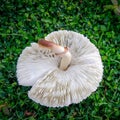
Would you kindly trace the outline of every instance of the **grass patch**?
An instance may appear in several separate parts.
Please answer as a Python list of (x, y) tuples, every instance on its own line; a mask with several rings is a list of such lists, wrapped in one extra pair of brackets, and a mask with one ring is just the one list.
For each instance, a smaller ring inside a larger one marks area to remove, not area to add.
[[(103, 9), (104, 5), (112, 4), (110, 0), (103, 0), (99, 1), (91, 0), (88, 3), (88, 0), (80, 0), (76, 1), (72, 0), (66, 1), (68, 0), (47, 0), (49, 1), (43, 0), (1, 0), (0, 15), (0, 72), (0, 120), (50, 120), (58, 120), (62, 119), (71, 120), (107, 120), (111, 119), (117, 120), (120, 116), (120, 78), (120, 71), (117, 69), (120, 68), (120, 16), (115, 15), (113, 11), (104, 11)], [(81, 33), (85, 35), (99, 48), (102, 58), (104, 66), (104, 74), (102, 82), (101, 81), (100, 86), (95, 93), (82, 102), (78, 104), (73, 104), (68, 107), (60, 108), (48, 108), (35, 103), (27, 97), (27, 92), (31, 87), (23, 87), (18, 85), (16, 75), (16, 66), (17, 60), (22, 50), (32, 42), (37, 42), (38, 38), (42, 38), (49, 33), (56, 30), (60, 30), (61, 29), (72, 30)]]

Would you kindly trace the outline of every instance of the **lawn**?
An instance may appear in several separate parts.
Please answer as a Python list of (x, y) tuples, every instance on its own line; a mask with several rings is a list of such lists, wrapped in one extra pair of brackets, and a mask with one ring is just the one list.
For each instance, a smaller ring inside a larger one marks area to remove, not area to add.
[[(116, 15), (113, 10), (104, 10), (104, 5), (112, 5), (111, 0), (99, 0), (101, 1), (93, 0), (30, 0), (1, 0), (0, 3), (1, 7), (0, 8), (0, 120), (63, 120), (61, 119), (68, 120), (117, 120), (120, 116), (120, 58), (120, 16)], [(27, 95), (27, 91), (31, 88), (27, 87), (19, 86), (17, 81), (16, 74), (16, 66), (18, 58), (22, 51), (25, 47), (30, 45), (31, 42), (37, 42), (39, 38), (44, 38), (46, 35), (55, 30), (71, 30), (83, 34), (89, 38), (92, 43), (94, 43), (99, 50), (101, 55), (104, 67), (104, 72), (103, 79), (97, 91), (87, 98), (78, 104), (71, 104), (70, 106), (61, 108), (49, 108), (38, 104), (29, 99)]]

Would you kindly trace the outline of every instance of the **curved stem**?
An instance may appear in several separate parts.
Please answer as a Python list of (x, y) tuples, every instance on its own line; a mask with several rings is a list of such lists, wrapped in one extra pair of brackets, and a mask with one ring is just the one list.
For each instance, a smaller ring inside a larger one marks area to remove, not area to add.
[(38, 44), (41, 46), (52, 50), (56, 55), (61, 57), (61, 59), (59, 67), (61, 70), (66, 70), (70, 64), (71, 60), (71, 56), (72, 58), (70, 51), (69, 53), (69, 49), (67, 47), (63, 47), (54, 43), (54, 42), (44, 40), (44, 39), (40, 40), (39, 39)]
[(69, 52), (68, 48), (63, 48), (66, 49), (66, 53), (62, 54), (62, 56), (60, 57), (62, 57), (59, 68), (62, 70), (66, 70), (70, 64), (71, 60), (71, 56), (72, 57), (70, 52)]

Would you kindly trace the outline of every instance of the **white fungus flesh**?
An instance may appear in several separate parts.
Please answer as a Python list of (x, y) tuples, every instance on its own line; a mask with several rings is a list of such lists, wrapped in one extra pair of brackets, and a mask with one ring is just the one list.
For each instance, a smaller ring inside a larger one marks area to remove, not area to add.
[(102, 79), (103, 71), (103, 67), (100, 55), (98, 50), (95, 46), (95, 45), (90, 42), (89, 39), (81, 34), (72, 31), (60, 30), (61, 31), (56, 31), (49, 34), (45, 37), (45, 40), (54, 42), (55, 43), (59, 45), (64, 47), (68, 47), (71, 54), (71, 60), (70, 64), (66, 70), (60, 70), (59, 65), (61, 60), (60, 56), (55, 55), (55, 53), (49, 49), (44, 48), (39, 46), (38, 43), (32, 43), (30, 47), (26, 47), (23, 51), (18, 60), (17, 67), (17, 74), (18, 82), (20, 85), (27, 86), (32, 86), (31, 90), (28, 93), (29, 98), (36, 102), (41, 104), (42, 105), (50, 107), (62, 107), (67, 106), (73, 103), (78, 103), (84, 99), (91, 95), (92, 92), (96, 91), (97, 88)]

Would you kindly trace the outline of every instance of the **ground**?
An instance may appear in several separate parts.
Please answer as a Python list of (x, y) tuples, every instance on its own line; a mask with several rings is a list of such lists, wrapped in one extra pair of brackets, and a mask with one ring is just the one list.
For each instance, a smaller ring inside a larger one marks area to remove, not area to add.
[[(59, 120), (63, 119), (68, 120), (117, 120), (120, 116), (120, 78), (120, 72), (118, 68), (120, 69), (120, 17), (115, 14), (113, 10), (105, 10), (105, 5), (110, 5), (112, 4), (110, 0), (103, 0), (99, 1), (91, 0), (43, 0), (1, 0), (0, 15), (0, 120)], [(58, 108), (49, 108), (40, 105), (34, 102), (28, 98), (27, 93), (30, 87), (19, 86), (17, 81), (16, 74), (16, 68), (17, 60), (20, 54), (25, 47), (30, 45), (31, 42), (37, 42), (39, 38), (44, 38), (46, 35), (55, 30), (70, 30), (78, 32), (88, 37), (92, 43), (94, 43), (99, 50), (101, 55), (104, 67), (104, 72), (103, 79), (97, 91), (93, 93), (90, 97), (78, 104), (73, 104), (68, 107)]]

